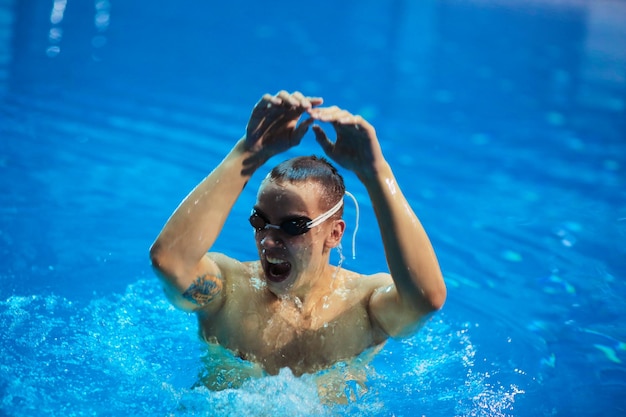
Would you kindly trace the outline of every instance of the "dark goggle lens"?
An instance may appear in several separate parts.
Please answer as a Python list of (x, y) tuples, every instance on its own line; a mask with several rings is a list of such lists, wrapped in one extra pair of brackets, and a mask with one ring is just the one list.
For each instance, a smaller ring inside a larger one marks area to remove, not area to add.
[(253, 211), (249, 218), (249, 221), (252, 227), (258, 231), (264, 229), (267, 223), (265, 219), (264, 219), (255, 211)]
[[(292, 219), (283, 221), (278, 227), (283, 231), (291, 236), (295, 236), (303, 234), (309, 231), (308, 223), (312, 221), (305, 217), (300, 217)], [(257, 211), (253, 211), (249, 219), (249, 221), (253, 228), (259, 231), (263, 230), (269, 224), (267, 220), (261, 216)]]
[(310, 221), (310, 219), (303, 217), (298, 218), (285, 221), (280, 224), (280, 228), (288, 234), (293, 236), (300, 235), (306, 233), (310, 230), (307, 225)]

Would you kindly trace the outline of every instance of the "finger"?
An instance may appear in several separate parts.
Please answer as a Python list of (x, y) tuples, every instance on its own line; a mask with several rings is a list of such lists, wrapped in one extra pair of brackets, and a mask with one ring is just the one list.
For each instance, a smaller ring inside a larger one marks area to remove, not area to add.
[(355, 115), (357, 116), (354, 116), (356, 126), (355, 126), (357, 129), (374, 131), (374, 127), (365, 119), (361, 116), (359, 115)]
[(298, 101), (290, 94), (286, 91), (285, 90), (281, 90), (277, 95), (277, 97), (281, 99), (284, 104), (293, 107), (295, 107), (299, 105)]
[(358, 125), (359, 123), (359, 116), (355, 116), (349, 113), (350, 112), (346, 112), (338, 116), (338, 118), (337, 122), (341, 124), (350, 125)]
[(335, 118), (338, 113), (342, 111), (341, 109), (336, 106), (330, 106), (332, 107), (320, 108), (313, 109), (308, 113), (317, 120), (325, 122), (331, 122)]
[(282, 100), (276, 96), (266, 93), (257, 104), (257, 108), (258, 107), (270, 108), (275, 105), (280, 105), (282, 102)]
[(304, 136), (308, 130), (310, 126), (314, 121), (314, 120), (309, 118), (300, 123), (298, 127), (295, 130), (294, 135), (297, 140), (298, 144)]
[(298, 107), (305, 108), (303, 109), (308, 109), (312, 107), (310, 100), (301, 93), (298, 91), (296, 91), (290, 96), (298, 102)]
[(351, 113), (345, 110), (339, 108), (335, 108), (325, 114), (321, 120), (332, 123), (336, 125), (344, 124), (344, 119), (349, 121), (354, 118)]
[(336, 122), (340, 124), (356, 124), (357, 120), (355, 116), (351, 113), (347, 111), (343, 111), (336, 114)]
[(326, 134), (322, 128), (318, 125), (313, 125), (312, 128), (314, 132), (316, 140), (320, 145), (326, 154), (331, 155), (334, 145), (328, 138)]
[(318, 106), (322, 104), (323, 104), (323, 98), (319, 97), (307, 97), (312, 106)]

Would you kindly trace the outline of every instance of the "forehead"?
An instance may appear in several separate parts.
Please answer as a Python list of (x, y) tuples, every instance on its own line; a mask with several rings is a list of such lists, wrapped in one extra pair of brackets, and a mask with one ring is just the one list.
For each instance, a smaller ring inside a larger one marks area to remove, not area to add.
[(265, 212), (298, 213), (307, 214), (316, 213), (319, 209), (321, 193), (321, 186), (314, 182), (309, 182), (289, 183), (291, 182), (278, 183), (267, 179), (262, 182), (257, 195), (257, 206)]

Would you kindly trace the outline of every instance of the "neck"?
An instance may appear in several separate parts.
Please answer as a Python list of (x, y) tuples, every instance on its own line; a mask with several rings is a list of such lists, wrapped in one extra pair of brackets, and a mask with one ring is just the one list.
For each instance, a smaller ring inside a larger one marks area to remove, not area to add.
[(327, 294), (332, 290), (335, 278), (338, 268), (327, 263), (320, 267), (310, 272), (300, 278), (301, 284), (294, 288), (288, 293), (287, 297), (292, 298), (297, 298), (305, 310), (309, 310), (319, 299)]

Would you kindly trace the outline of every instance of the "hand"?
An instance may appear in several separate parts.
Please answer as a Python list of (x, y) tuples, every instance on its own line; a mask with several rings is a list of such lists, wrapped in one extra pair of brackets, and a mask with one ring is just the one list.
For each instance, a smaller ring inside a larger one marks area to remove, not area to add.
[(374, 127), (359, 115), (354, 115), (336, 106), (325, 108), (318, 108), (309, 110), (311, 119), (332, 123), (336, 133), (336, 139), (334, 143), (329, 139), (323, 129), (317, 125), (312, 125), (317, 140), (327, 155), (341, 166), (354, 172), (362, 179), (374, 175), (376, 171), (376, 165), (384, 160)]
[(273, 156), (299, 144), (313, 120), (309, 119), (297, 124), (302, 114), (323, 102), (322, 98), (306, 97), (299, 92), (289, 93), (285, 91), (281, 91), (276, 95), (265, 94), (256, 105), (253, 110), (247, 126), (245, 142), (246, 148), (255, 154), (255, 159), (259, 159), (263, 162)]

